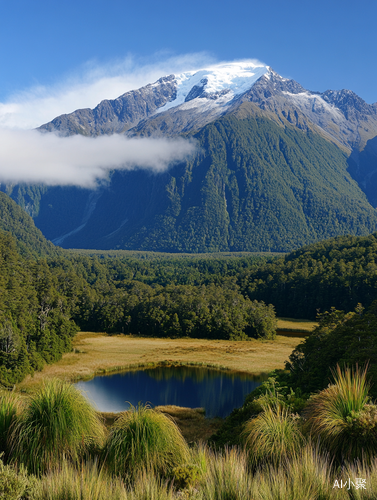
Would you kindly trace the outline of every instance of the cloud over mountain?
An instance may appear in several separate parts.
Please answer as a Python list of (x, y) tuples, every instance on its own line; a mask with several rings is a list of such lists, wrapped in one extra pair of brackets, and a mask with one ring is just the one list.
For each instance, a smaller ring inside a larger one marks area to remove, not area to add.
[(61, 137), (54, 134), (44, 134), (37, 131), (31, 131), (0, 129), (0, 182), (9, 183), (39, 183), (47, 185), (74, 185), (84, 187), (94, 187), (98, 181), (106, 179), (110, 169), (131, 170), (137, 168), (147, 169), (153, 172), (160, 172), (169, 168), (172, 164), (185, 160), (196, 151), (196, 147), (193, 142), (177, 138), (173, 139), (127, 138), (121, 135), (103, 136), (95, 138), (90, 138), (81, 136)]

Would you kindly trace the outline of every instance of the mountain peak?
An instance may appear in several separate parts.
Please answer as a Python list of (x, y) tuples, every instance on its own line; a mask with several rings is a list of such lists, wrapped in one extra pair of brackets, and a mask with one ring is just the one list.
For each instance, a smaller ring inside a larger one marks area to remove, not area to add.
[(262, 63), (252, 61), (246, 61), (232, 62), (216, 64), (206, 68), (195, 71), (191, 71), (175, 75), (175, 80), (177, 88), (176, 98), (159, 108), (158, 112), (162, 112), (190, 101), (198, 97), (216, 100), (220, 98), (227, 102), (249, 90), (258, 79), (264, 75), (269, 73), (270, 68)]

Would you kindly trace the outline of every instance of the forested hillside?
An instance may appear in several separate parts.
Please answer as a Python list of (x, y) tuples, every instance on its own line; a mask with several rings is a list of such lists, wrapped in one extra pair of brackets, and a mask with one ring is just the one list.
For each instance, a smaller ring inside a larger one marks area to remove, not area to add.
[(377, 214), (348, 170), (347, 153), (311, 130), (301, 130), (288, 123), (284, 126), (271, 119), (253, 114), (249, 108), (244, 107), (236, 114), (226, 116), (209, 124), (192, 136), (198, 146), (198, 154), (189, 161), (175, 166), (163, 173), (155, 174), (141, 170), (127, 172), (115, 171), (110, 175), (109, 183), (92, 190), (75, 187), (10, 186), (7, 193), (33, 216), (36, 224), (47, 238), (66, 248), (127, 249), (172, 252), (264, 251), (287, 252), (306, 244), (343, 234), (366, 235), (377, 229)]
[(43, 363), (55, 361), (65, 352), (71, 349), (71, 340), (77, 329), (162, 337), (188, 337), (222, 339), (274, 338), (276, 329), (275, 308), (279, 316), (315, 319), (318, 311), (328, 311), (333, 307), (345, 311), (352, 311), (360, 302), (359, 311), (370, 306), (376, 298), (377, 274), (377, 233), (364, 237), (344, 236), (313, 244), (281, 257), (247, 254), (223, 256), (187, 256), (128, 254), (113, 257), (103, 254), (87, 255), (56, 248), (45, 240), (35, 228), (31, 219), (12, 201), (4, 197), (2, 201), (2, 221), (18, 239), (7, 232), (0, 232), (1, 293), (0, 298), (0, 349), (1, 365), (0, 378), (5, 383), (11, 383), (42, 367)]
[(275, 305), (278, 316), (315, 319), (318, 311), (323, 312), (333, 306), (346, 311), (353, 310), (359, 302), (367, 307), (376, 299), (377, 273), (377, 233), (365, 237), (343, 236), (316, 243), (308, 246), (268, 263), (262, 263), (258, 270), (245, 273), (239, 282), (243, 291), (252, 299), (264, 300)]
[(16, 245), (21, 254), (28, 257), (55, 256), (60, 254), (60, 249), (45, 238), (40, 230), (36, 228), (32, 219), (20, 206), (15, 203), (4, 193), (0, 191), (0, 230), (11, 233), (15, 238)]
[(78, 330), (71, 318), (74, 304), (70, 297), (65, 292), (65, 284), (69, 278), (61, 269), (51, 269), (45, 260), (26, 259), (19, 254), (17, 250), (16, 242), (10, 234), (0, 233), (0, 380), (4, 383), (13, 383), (19, 381), (27, 374), (42, 368), (44, 363), (58, 360), (62, 354), (71, 348), (71, 339)]

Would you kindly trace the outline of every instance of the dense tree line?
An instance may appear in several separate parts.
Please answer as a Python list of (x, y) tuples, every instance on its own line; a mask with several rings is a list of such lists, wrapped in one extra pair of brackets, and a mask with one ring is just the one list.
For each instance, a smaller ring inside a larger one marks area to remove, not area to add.
[(236, 257), (231, 254), (227, 258), (213, 257), (188, 257), (160, 256), (155, 258), (151, 256), (120, 252), (117, 259), (98, 254), (98, 262), (105, 264), (103, 269), (114, 280), (135, 279), (151, 286), (172, 284), (196, 286), (214, 284), (222, 287), (230, 278), (239, 288), (240, 292), (251, 300), (263, 301), (267, 304), (274, 304), (277, 316), (299, 318), (316, 319), (318, 313), (328, 310), (332, 307), (350, 312), (360, 303), (366, 308), (376, 299), (377, 277), (377, 232), (367, 236), (341, 236), (309, 245), (285, 255), (275, 257), (271, 255), (243, 255)]
[[(377, 233), (366, 237), (344, 236), (313, 244), (281, 257), (256, 254), (190, 256), (128, 252), (121, 252), (115, 257), (102, 252), (82, 253), (62, 250), (47, 242), (22, 210), (4, 195), (0, 194), (0, 223), (15, 236), (4, 232), (0, 233), (0, 379), (11, 383), (42, 367), (44, 362), (53, 362), (71, 347), (71, 340), (78, 328), (85, 330), (127, 333), (150, 336), (217, 338), (224, 339), (273, 338), (275, 330), (275, 306), (279, 317), (315, 318), (318, 311), (353, 310), (359, 302), (367, 309), (376, 298), (377, 274)], [(309, 351), (320, 351), (313, 337), (304, 358), (309, 367)], [(355, 332), (358, 313), (346, 325)], [(368, 336), (364, 352), (369, 353), (371, 340)], [(301, 353), (291, 364), (296, 367)]]
[[(341, 366), (369, 366), (368, 373), (371, 381), (375, 381), (377, 377), (377, 301), (374, 301), (366, 310), (359, 304), (354, 312), (346, 312), (333, 308), (321, 315), (319, 325), (310, 337), (309, 337), (294, 350), (289, 359), (286, 368), (290, 370), (289, 381), (290, 386), (299, 388), (304, 394), (324, 389), (333, 378), (333, 374), (337, 364)], [(377, 384), (371, 383), (371, 394), (375, 399), (377, 396)]]
[(52, 362), (58, 360), (63, 352), (71, 348), (71, 340), (78, 329), (72, 318), (72, 304), (63, 291), (65, 276), (55, 270), (51, 270), (45, 260), (26, 259), (18, 253), (15, 240), (8, 234), (3, 232), (0, 236), (0, 377), (3, 382), (13, 383), (22, 379), (25, 375), (41, 368), (45, 362)]
[[(189, 337), (226, 339), (273, 338), (276, 332), (276, 321), (273, 307), (243, 296), (233, 276), (226, 277), (227, 263), (201, 263), (201, 270), (188, 266), (179, 281), (180, 271), (186, 267), (181, 260), (178, 265), (167, 261), (162, 265), (144, 263), (135, 259), (103, 259), (58, 251), (48, 258), (35, 258), (31, 251), (22, 255), (16, 239), (4, 231), (0, 236), (0, 381), (11, 384), (21, 380), (27, 374), (42, 368), (44, 363), (56, 362), (63, 353), (71, 350), (71, 341), (78, 329), (163, 337)], [(230, 266), (229, 274), (233, 275), (239, 267), (246, 264), (240, 262)], [(179, 284), (183, 281), (190, 284)]]
[(237, 286), (230, 282), (228, 287), (211, 284), (198, 286), (184, 285), (150, 286), (137, 281), (125, 281), (117, 288), (113, 285), (101, 290), (95, 289), (95, 297), (86, 295), (86, 300), (80, 312), (75, 318), (78, 324), (90, 330), (98, 329), (110, 332), (121, 332), (147, 336), (166, 337), (187, 337), (221, 339), (274, 338), (276, 330), (276, 322), (273, 306), (245, 298), (239, 291)]
[(347, 311), (353, 310), (359, 302), (365, 307), (369, 306), (377, 297), (376, 293), (377, 281), (377, 233), (364, 237), (345, 236), (334, 238), (310, 245), (277, 259), (261, 264), (258, 269), (247, 270), (239, 276), (238, 282), (242, 290), (252, 300), (257, 299), (274, 304), (278, 316), (315, 319), (318, 313), (326, 311), (333, 307)]

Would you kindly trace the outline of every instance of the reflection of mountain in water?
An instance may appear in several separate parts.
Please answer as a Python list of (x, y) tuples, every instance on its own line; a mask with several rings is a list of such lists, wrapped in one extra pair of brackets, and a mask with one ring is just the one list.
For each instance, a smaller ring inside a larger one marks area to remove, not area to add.
[(260, 385), (262, 378), (251, 375), (231, 373), (205, 368), (177, 367), (160, 367), (158, 368), (128, 372), (107, 376), (100, 376), (86, 382), (80, 382), (76, 385), (80, 390), (85, 391), (87, 395), (101, 411), (121, 411), (127, 409), (130, 403), (135, 406), (140, 402), (149, 403), (154, 406), (163, 405), (174, 405), (193, 408), (198, 407), (205, 407), (207, 418), (216, 416), (225, 417), (235, 408), (241, 406), (247, 394)]

